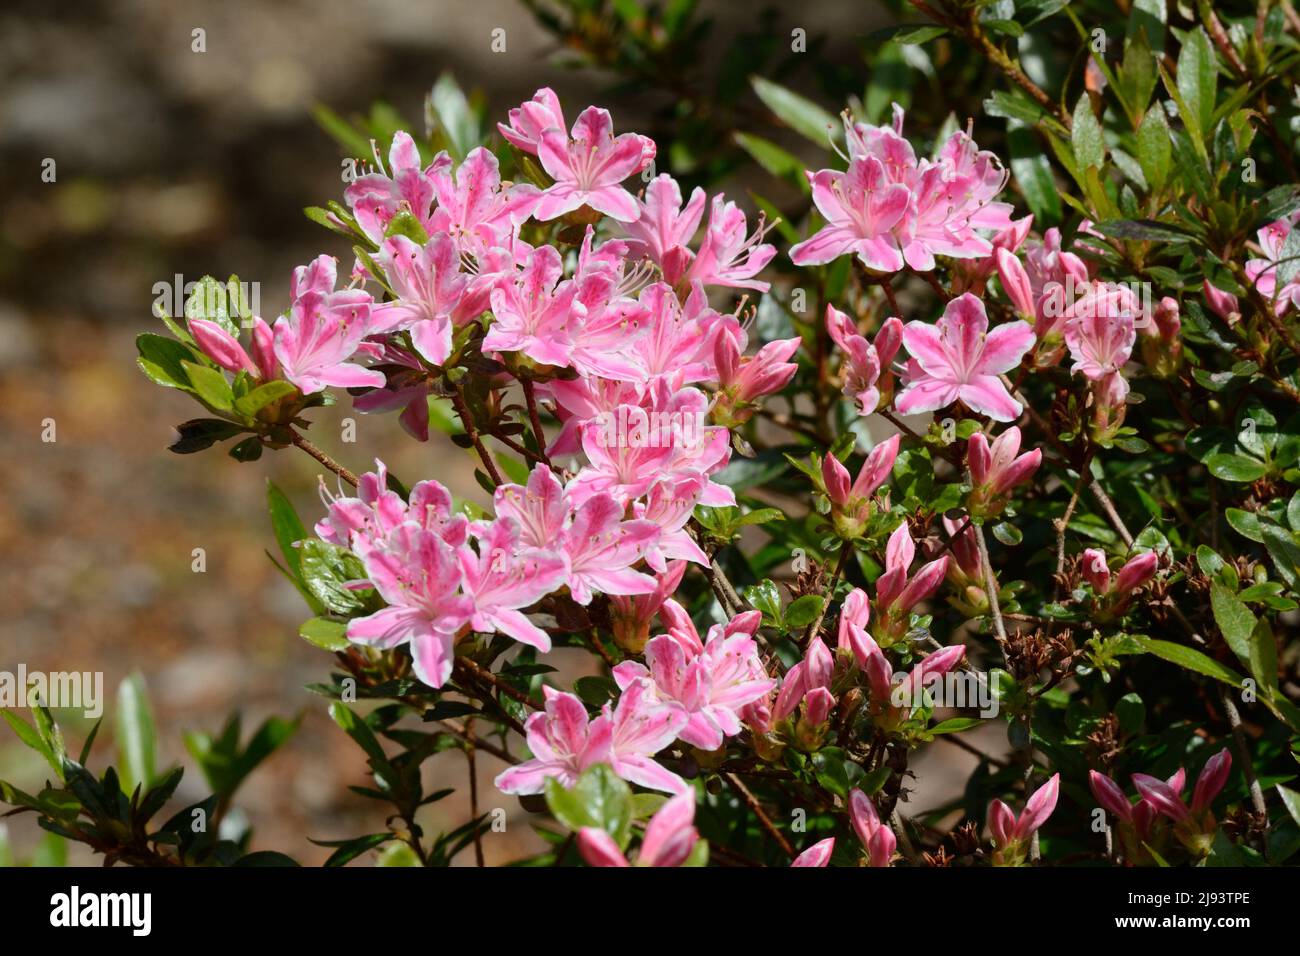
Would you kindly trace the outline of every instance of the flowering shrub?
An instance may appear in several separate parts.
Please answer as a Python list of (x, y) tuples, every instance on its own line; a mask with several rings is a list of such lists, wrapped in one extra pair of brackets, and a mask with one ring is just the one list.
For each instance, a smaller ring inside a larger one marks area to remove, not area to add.
[[(444, 863), (493, 832), (496, 806), (523, 804), (550, 846), (533, 861), (599, 866), (1064, 864), (1285, 863), (1300, 849), (1300, 794), (1290, 788), (1299, 729), (1293, 631), (1300, 585), (1300, 237), (1291, 150), (1296, 108), (1284, 102), (1297, 59), (1279, 7), (1168, 25), (1163, 4), (1139, 2), (1108, 48), (1063, 4), (915, 4), (932, 22), (894, 32), (894, 49), (961, 40), (1000, 75), (985, 112), (1010, 125), (1001, 156), (964, 128), (919, 129), (896, 104), (887, 122), (870, 122), (853, 103), (837, 124), (819, 105), (767, 79), (753, 85), (772, 115), (825, 148), (821, 161), (794, 178), (808, 196), (783, 214), (759, 196), (760, 213), (673, 176), (671, 154), (600, 107), (565, 103), (546, 88), (490, 125), (440, 83), (436, 143), (396, 130), (337, 202), (308, 214), (352, 246), (342, 259), (325, 253), (293, 271), (282, 315), (266, 322), (205, 279), (181, 316), (138, 339), (143, 373), (204, 406), (171, 448), (188, 455), (225, 441), (240, 462), (295, 445), (324, 466), (320, 506), (269, 495), (280, 566), (312, 611), (301, 635), (333, 656), (330, 714), (365, 751), (375, 780), (357, 793), (393, 806), (390, 830), (340, 843), (333, 863), (400, 841), (418, 863)], [(395, 414), (414, 442), (450, 441), (473, 457), (482, 500), (452, 496), (433, 452), (421, 474), (394, 475), (382, 460), (358, 475), (307, 437), (315, 409), (340, 401), (367, 415)], [(474, 794), (474, 817), (454, 833), (427, 838), (416, 815), (445, 792), (424, 790), (420, 763), (448, 747), (500, 762), (496, 795)], [(910, 801), (918, 751), (977, 758), (964, 790), (923, 808)], [(61, 750), (54, 769), (77, 788), (80, 812), (7, 791), (69, 835), (87, 839), (88, 789), (104, 786)], [(122, 858), (227, 862), (220, 845), (147, 830), (144, 816)], [(1084, 44), (1074, 68), (1011, 59), (1011, 40), (1040, 24)], [(788, 173), (791, 153), (749, 134), (740, 142), (769, 172)], [(550, 652), (565, 646), (591, 655), (586, 675), (561, 681)]]

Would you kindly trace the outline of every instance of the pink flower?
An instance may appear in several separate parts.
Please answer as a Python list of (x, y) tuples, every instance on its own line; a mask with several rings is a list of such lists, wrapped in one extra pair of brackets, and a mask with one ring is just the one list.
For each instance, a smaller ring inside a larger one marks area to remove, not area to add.
[(888, 867), (895, 852), (897, 840), (889, 826), (882, 822), (871, 798), (855, 787), (849, 794), (849, 808), (852, 825), (868, 855), (870, 867)]
[(531, 622), (519, 609), (528, 607), (564, 584), (567, 576), (566, 560), (562, 555), (537, 548), (520, 548), (520, 527), (512, 518), (503, 517), (477, 529), (478, 553), (465, 546), (458, 549), (463, 593), (475, 603), (469, 624), (475, 631), (483, 633), (499, 632), (543, 651), (551, 650), (551, 637)]
[(1059, 773), (1054, 775), (1027, 800), (1024, 811), (1018, 818), (1006, 804), (999, 800), (992, 801), (989, 808), (989, 823), (995, 848), (994, 865), (1019, 865), (1023, 863), (1025, 847), (1032, 836), (1048, 819), (1056, 807), (1059, 791)]
[(561, 544), (569, 563), (568, 584), (574, 600), (583, 605), (590, 604), (595, 592), (616, 595), (652, 593), (655, 588), (655, 579), (632, 569), (659, 535), (659, 528), (652, 522), (639, 519), (623, 520), (623, 507), (610, 495), (598, 494), (589, 498), (574, 511), (572, 521), (565, 530)]
[(717, 379), (712, 338), (729, 335), (728, 322), (710, 307), (702, 286), (694, 284), (684, 304), (668, 284), (655, 282), (645, 287), (638, 298), (641, 333), (630, 338), (626, 331), (617, 338), (635, 371), (631, 379), (648, 381), (661, 377), (671, 377), (682, 385)]
[(837, 650), (841, 652), (850, 652), (861, 662), (865, 656), (865, 648), (860, 649), (855, 634), (861, 634), (868, 625), (870, 618), (870, 607), (867, 593), (860, 588), (854, 588), (845, 598), (841, 608), (837, 634)]
[(1181, 779), (1178, 787), (1145, 774), (1133, 774), (1132, 779), (1140, 794), (1160, 813), (1177, 823), (1202, 817), (1226, 784), (1232, 763), (1229, 751), (1225, 748), (1208, 760), (1197, 778), (1190, 808), (1181, 799)]
[(911, 194), (907, 186), (901, 183), (891, 183), (882, 162), (873, 155), (854, 159), (845, 173), (827, 169), (808, 174), (816, 207), (827, 221), (827, 225), (810, 238), (795, 245), (790, 251), (791, 261), (800, 266), (827, 263), (845, 254), (856, 254), (867, 268), (876, 272), (893, 273), (903, 269), (903, 257), (893, 231), (906, 214)]
[[(1294, 275), (1280, 290), (1277, 281), (1279, 270), (1287, 256), (1284, 252), (1286, 242), (1297, 218), (1296, 213), (1287, 218), (1278, 220), (1262, 228), (1257, 235), (1264, 257), (1250, 260), (1245, 265), (1246, 276), (1265, 298), (1273, 300), (1276, 312), (1281, 315), (1288, 307), (1300, 306), (1300, 279)], [(1294, 270), (1295, 262), (1289, 262), (1286, 267)]]
[[(689, 388), (673, 389), (661, 378), (650, 392), (648, 406), (622, 406), (579, 427), (580, 442), (589, 462), (572, 482), (570, 492), (577, 501), (596, 493), (609, 493), (621, 502), (642, 496), (659, 480), (710, 476), (725, 466), (730, 457), (730, 436), (727, 428), (705, 425), (709, 401), (700, 390)], [(712, 507), (735, 504), (734, 492), (727, 486), (707, 480), (697, 502)]]
[(502, 792), (514, 794), (543, 793), (546, 778), (553, 778), (566, 787), (573, 786), (581, 774), (590, 767), (607, 760), (612, 739), (612, 731), (608, 714), (602, 712), (594, 721), (589, 718), (585, 707), (577, 697), (544, 685), (545, 709), (530, 715), (525, 722), (526, 740), (533, 759), (508, 769), (496, 777), (495, 784)]
[(432, 179), (438, 203), (430, 218), (430, 233), (445, 232), (455, 240), (460, 248), (477, 257), (481, 257), (494, 247), (510, 247), (519, 226), (528, 219), (539, 194), (537, 187), (525, 183), (502, 188), (498, 160), (488, 149), (476, 147), (455, 171), (454, 179), (449, 165), (434, 169)]
[(460, 271), (460, 255), (454, 239), (440, 231), (422, 247), (404, 236), (397, 235), (385, 240), (377, 259), (397, 297), (393, 301), (376, 304), (372, 311), (371, 333), (409, 330), (416, 351), (434, 365), (444, 365), (451, 353), (453, 328), (464, 325), (487, 308), (486, 289), (476, 294), (471, 291), (471, 277)]
[(972, 493), (969, 505), (973, 514), (983, 517), (992, 517), (1001, 512), (1012, 489), (1030, 479), (1040, 466), (1042, 457), (1040, 448), (1019, 455), (1021, 433), (1018, 427), (1012, 426), (996, 437), (991, 445), (983, 432), (975, 431), (968, 441), (967, 463), (971, 474)]
[(661, 573), (665, 570), (667, 561), (679, 559), (707, 566), (710, 561), (686, 528), (708, 482), (705, 476), (697, 474), (678, 478), (666, 478), (653, 484), (643, 500), (633, 502), (634, 517), (650, 521), (659, 527), (659, 536), (646, 550), (645, 558), (650, 567)]
[(640, 203), (640, 217), (624, 226), (626, 233), (644, 248), (646, 255), (660, 267), (666, 283), (674, 287), (685, 277), (694, 259), (694, 254), (688, 247), (701, 222), (706, 199), (705, 191), (699, 187), (694, 188), (684, 210), (680, 186), (669, 174), (660, 174), (651, 180)]
[(454, 637), (474, 611), (471, 599), (459, 593), (461, 574), (454, 549), (436, 533), (410, 523), (402, 523), (381, 543), (356, 539), (357, 553), (365, 568), (367, 581), (389, 605), (376, 613), (349, 621), (347, 631), (349, 641), (386, 650), (408, 643), (416, 675), (429, 686), (439, 688), (449, 679), (454, 663)]
[(592, 494), (576, 504), (571, 493), (573, 484), (566, 488), (548, 467), (538, 464), (531, 473), (526, 488), (516, 485), (500, 485), (493, 494), (497, 516), (513, 518), (521, 528), (520, 542), (525, 546), (560, 552), (567, 559), (567, 584), (575, 601), (587, 606), (597, 591), (610, 595), (651, 594), (656, 588), (655, 578), (633, 569), (658, 538), (659, 528), (654, 522), (641, 519), (623, 520), (624, 507), (607, 493)]
[(629, 660), (616, 666), (612, 674), (622, 689), (639, 680), (649, 678), (658, 698), (679, 702), (691, 717), (679, 734), (683, 741), (708, 751), (721, 747), (725, 738), (740, 733), (739, 712), (744, 706), (765, 696), (776, 685), (763, 668), (753, 636), (758, 624), (758, 616), (752, 612), (735, 618), (726, 625), (712, 628), (702, 646), (687, 617), (684, 623), (691, 627), (687, 634), (675, 628), (668, 634), (651, 639), (644, 649), (648, 666)]
[(563, 265), (557, 250), (550, 246), (542, 246), (534, 250), (527, 263), (517, 276), (501, 281), (491, 292), (491, 305), (494, 319), (483, 341), (483, 350), (490, 352), (520, 352), (539, 364), (563, 367), (569, 365), (572, 351), (570, 320), (574, 312), (577, 283), (563, 279)]
[(1025, 243), (1033, 224), (1033, 215), (1028, 215), (1020, 219), (1011, 221), (1009, 225), (997, 231), (991, 239), (992, 255), (977, 259), (955, 259), (948, 265), (954, 278), (953, 289), (957, 292), (969, 291), (979, 294), (990, 276), (996, 271), (1000, 271), (998, 259), (1001, 252), (1014, 253)]
[(1036, 318), (1036, 303), (1031, 281), (1027, 271), (1018, 258), (1012, 253), (1004, 249), (998, 249), (995, 256), (998, 274), (1004, 291), (1016, 309), (1019, 315), (1027, 319)]
[[(635, 866), (674, 867), (681, 866), (690, 856), (698, 841), (698, 833), (693, 825), (695, 809), (695, 795), (691, 789), (667, 800), (647, 823)], [(589, 865), (599, 867), (627, 867), (631, 865), (615, 840), (605, 831), (599, 828), (585, 827), (578, 831), (577, 844), (580, 853)]]
[(1021, 405), (1011, 397), (998, 377), (1017, 367), (1024, 355), (1034, 343), (1034, 334), (1027, 322), (1017, 321), (1003, 324), (990, 331), (984, 304), (973, 295), (966, 293), (949, 302), (938, 325), (931, 325), (916, 321), (905, 324), (902, 335), (903, 341), (912, 357), (907, 366), (907, 385), (896, 401), (896, 410), (904, 415), (938, 410), (959, 400), (974, 411), (998, 421), (1012, 421), (1021, 413)]
[(887, 318), (879, 330), (874, 345), (858, 334), (855, 324), (846, 314), (828, 304), (826, 319), (827, 329), (833, 340), (845, 354), (842, 372), (844, 380), (843, 393), (855, 400), (860, 415), (869, 415), (882, 404), (882, 384), (887, 394), (892, 394), (892, 376), (891, 365), (902, 341), (902, 322), (896, 317)]
[(498, 123), (498, 129), (508, 142), (525, 153), (537, 155), (542, 133), (549, 128), (563, 129), (565, 125), (561, 105), (557, 96), (551, 89), (545, 87), (538, 90), (531, 99), (508, 112), (509, 125)]
[(834, 849), (835, 837), (829, 837), (818, 842), (801, 853), (789, 864), (793, 868), (823, 868), (828, 866)]
[(288, 314), (277, 319), (274, 326), (274, 354), (284, 377), (306, 394), (317, 392), (328, 386), (347, 387), (380, 387), (386, 383), (382, 373), (349, 362), (370, 330), (372, 298), (361, 289), (336, 291), (336, 259), (321, 255), (309, 265), (296, 268), (291, 290), (292, 300)]
[(421, 170), (419, 151), (411, 136), (403, 130), (394, 134), (389, 153), (388, 174), (384, 170), (384, 165), (376, 150), (375, 157), (375, 171), (359, 177), (344, 189), (344, 197), (363, 233), (377, 245), (383, 242), (387, 228), (393, 217), (403, 208), (407, 209), (428, 229), (430, 209), (435, 197), (434, 180), (435, 174), (450, 167), (451, 159), (445, 152), (440, 154), (425, 168)]
[(688, 281), (721, 287), (746, 288), (766, 292), (771, 284), (754, 278), (776, 255), (775, 246), (761, 242), (768, 229), (760, 213), (758, 225), (752, 234), (748, 230), (746, 216), (742, 210), (719, 193), (712, 201), (708, 226), (698, 251), (686, 277)]
[(544, 792), (546, 778), (553, 778), (566, 787), (572, 787), (583, 772), (598, 763), (608, 763), (619, 777), (641, 785), (674, 793), (685, 791), (686, 783), (650, 758), (674, 739), (687, 718), (680, 706), (655, 701), (646, 695), (646, 687), (638, 683), (622, 695), (613, 713), (608, 702), (594, 720), (577, 697), (544, 685), (545, 711), (533, 713), (525, 722), (526, 739), (533, 758), (504, 771), (494, 781), (501, 792), (524, 795)]
[(575, 121), (569, 137), (558, 127), (542, 129), (537, 153), (543, 168), (556, 182), (543, 192), (533, 213), (541, 222), (554, 219), (585, 205), (620, 222), (633, 222), (640, 216), (640, 210), (634, 197), (620, 184), (631, 175), (645, 168), (655, 157), (655, 144), (647, 138), (633, 132), (614, 137), (611, 116), (605, 109), (589, 106)]
[(321, 480), (321, 496), (327, 506), (327, 515), (314, 526), (315, 533), (324, 541), (359, 553), (366, 548), (382, 547), (388, 536), (401, 525), (407, 523), (435, 533), (455, 548), (466, 541), (468, 521), (464, 515), (454, 514), (452, 497), (445, 487), (435, 480), (418, 482), (411, 490), (408, 503), (388, 487), (386, 465), (377, 459), (376, 471), (363, 474), (359, 479), (356, 497), (332, 497)]
[(914, 270), (927, 271), (935, 268), (935, 255), (963, 258), (983, 258), (993, 253), (993, 244), (976, 230), (1002, 230), (1011, 226), (1012, 205), (995, 201), (1010, 176), (993, 153), (979, 149), (967, 132), (954, 132), (934, 161), (922, 161), (912, 191), (912, 201), (902, 228), (903, 252), (907, 264)]
[(1071, 370), (1095, 381), (1119, 371), (1130, 357), (1136, 337), (1135, 321), (1142, 314), (1140, 304), (1129, 287), (1095, 282), (1086, 292), (1066, 309), (1063, 316), (1065, 342), (1074, 361)]
[[(609, 763), (618, 775), (631, 783), (668, 793), (682, 793), (690, 788), (684, 779), (661, 766), (652, 757), (677, 739), (689, 719), (688, 713), (675, 701), (660, 700), (649, 680), (638, 680), (624, 688), (611, 716), (612, 733), (610, 746)], [(603, 709), (606, 713), (610, 707), (608, 702)]]

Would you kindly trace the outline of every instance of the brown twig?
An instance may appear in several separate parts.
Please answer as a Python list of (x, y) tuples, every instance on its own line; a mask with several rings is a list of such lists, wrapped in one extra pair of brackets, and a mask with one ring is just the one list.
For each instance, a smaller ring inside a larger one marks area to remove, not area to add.
[(295, 430), (291, 428), (289, 432), (292, 444), (306, 452), (324, 466), (354, 487), (358, 486), (358, 479), (356, 475), (338, 463), (314, 444)]
[(721, 775), (726, 781), (738, 794), (757, 818), (761, 824), (773, 838), (787, 855), (792, 859), (797, 855), (789, 840), (780, 831), (768, 816), (757, 799), (739, 778), (732, 773), (725, 772)]

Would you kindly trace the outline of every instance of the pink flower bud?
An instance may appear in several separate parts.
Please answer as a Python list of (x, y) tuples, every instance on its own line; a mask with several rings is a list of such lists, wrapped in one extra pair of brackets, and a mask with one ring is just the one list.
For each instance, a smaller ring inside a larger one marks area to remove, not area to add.
[(1110, 573), (1104, 553), (1098, 549), (1089, 548), (1084, 550), (1082, 557), (1082, 574), (1098, 596), (1102, 596), (1108, 593), (1110, 589)]
[(1032, 319), (1035, 315), (1035, 303), (1030, 278), (1022, 263), (1014, 254), (1004, 249), (998, 249), (996, 255), (997, 269), (1003, 289), (1020, 315)]
[(825, 687), (816, 687), (808, 692), (804, 697), (805, 718), (810, 725), (818, 726), (827, 722), (831, 710), (836, 703), (834, 695)]
[(605, 830), (593, 827), (583, 827), (578, 832), (576, 842), (580, 854), (589, 865), (595, 867), (630, 867), (628, 861), (616, 842)]
[(833, 454), (828, 453), (823, 460), (822, 469), (823, 478), (829, 498), (834, 504), (842, 506), (847, 505), (850, 494), (850, 485), (851, 477), (848, 471)]
[(797, 856), (791, 863), (791, 868), (822, 868), (827, 866), (834, 850), (835, 840), (834, 836), (820, 841)]
[(1166, 782), (1144, 774), (1132, 774), (1132, 780), (1144, 799), (1160, 813), (1178, 822), (1188, 817), (1188, 809), (1174, 789)]
[(638, 866), (673, 867), (680, 866), (690, 855), (698, 839), (698, 834), (693, 825), (695, 810), (695, 790), (687, 789), (664, 803), (651, 819), (647, 826), (638, 857)]
[(830, 686), (834, 665), (834, 657), (820, 637), (814, 637), (810, 642), (805, 653), (803, 675), (804, 686), (808, 689)]
[(1115, 586), (1116, 593), (1122, 596), (1129, 596), (1136, 590), (1152, 579), (1158, 566), (1159, 558), (1156, 552), (1152, 551), (1132, 557), (1120, 570), (1117, 576)]
[(897, 456), (901, 435), (895, 434), (885, 441), (877, 445), (869, 454), (852, 487), (852, 493), (856, 496), (864, 498), (871, 496), (889, 477)]
[(1208, 760), (1198, 778), (1194, 789), (1191, 809), (1194, 814), (1207, 810), (1226, 784), (1232, 763), (1229, 751), (1225, 748)]
[(1089, 778), (1090, 789), (1102, 807), (1121, 820), (1128, 822), (1132, 821), (1133, 812), (1131, 804), (1119, 786), (1112, 780), (1095, 771), (1090, 771)]
[(189, 320), (189, 327), (199, 348), (220, 367), (232, 373), (246, 371), (255, 378), (259, 377), (259, 370), (238, 341), (217, 323), (209, 320), (195, 318)]
[(1203, 292), (1207, 303), (1212, 311), (1230, 325), (1235, 325), (1241, 318), (1237, 297), (1230, 293), (1222, 291), (1205, 280), (1203, 284)]

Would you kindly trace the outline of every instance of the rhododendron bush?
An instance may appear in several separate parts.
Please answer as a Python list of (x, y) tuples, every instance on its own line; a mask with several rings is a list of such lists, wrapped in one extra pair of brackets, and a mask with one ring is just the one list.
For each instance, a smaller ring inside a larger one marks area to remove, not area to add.
[[(1296, 626), (1300, 576), (1300, 199), (1295, 180), (1297, 33), (1290, 5), (917, 2), (905, 24), (868, 41), (882, 66), (860, 98), (820, 103), (771, 79), (751, 79), (764, 130), (723, 129), (725, 182), (689, 159), (689, 128), (660, 143), (601, 105), (543, 89), (512, 107), (473, 105), (445, 78), (431, 99), (429, 129), (331, 123), (347, 144), (372, 141), (355, 178), (307, 214), (331, 234), (269, 297), (279, 315), (252, 315), (229, 283), (204, 279), (183, 312), (139, 336), (139, 368), (190, 413), (170, 450), (253, 462), (266, 454), (310, 454), (322, 467), (319, 501), (269, 494), (275, 563), (304, 599), (302, 637), (318, 647), (330, 716), (363, 749), (374, 779), (338, 781), (385, 807), (388, 829), (336, 843), (335, 864), (393, 844), (419, 864), (479, 860), (502, 818), (542, 835), (531, 864), (610, 866), (1284, 865), (1300, 851)], [(171, 791), (128, 797), (53, 746), (49, 720), (29, 732), (64, 781), (37, 798), (5, 790), (59, 831), (125, 862), (236, 862), (249, 848), (147, 822)], [(450, 833), (428, 833), (424, 808), (448, 791), (421, 766), (449, 748), (496, 767), (494, 794), (475, 789), (472, 817)], [(398, 419), (421, 465), (396, 472), (392, 448), (335, 442), (319, 423), (320, 407)], [(979, 114), (919, 119), (885, 61), (946, 86), (982, 85)], [(686, 28), (628, 3), (603, 11), (631, 46), (690, 42)], [(557, 4), (546, 22), (580, 48), (591, 23)], [(471, 464), (481, 495), (452, 495), (453, 453)], [(963, 784), (926, 779), (944, 761), (968, 774)], [(607, 52), (606, 67), (636, 73), (629, 53)]]

